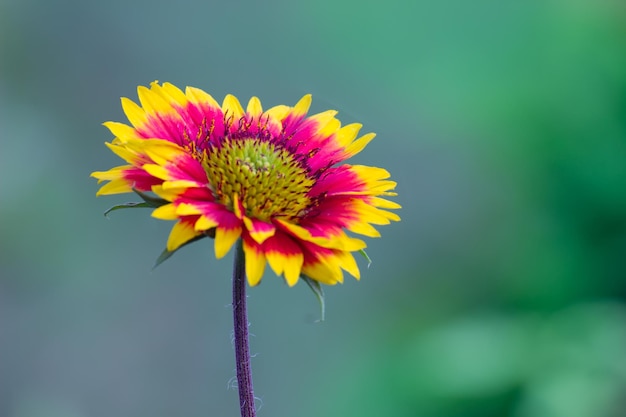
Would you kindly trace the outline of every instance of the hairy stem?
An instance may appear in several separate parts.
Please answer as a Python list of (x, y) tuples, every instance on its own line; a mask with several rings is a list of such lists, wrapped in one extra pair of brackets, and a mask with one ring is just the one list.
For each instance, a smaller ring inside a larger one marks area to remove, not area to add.
[(254, 404), (254, 398), (249, 349), (248, 321), (247, 317), (246, 298), (245, 258), (241, 238), (236, 245), (237, 246), (234, 263), (233, 280), (233, 300), (234, 334), (237, 376), (241, 416), (244, 417), (254, 417), (256, 414)]

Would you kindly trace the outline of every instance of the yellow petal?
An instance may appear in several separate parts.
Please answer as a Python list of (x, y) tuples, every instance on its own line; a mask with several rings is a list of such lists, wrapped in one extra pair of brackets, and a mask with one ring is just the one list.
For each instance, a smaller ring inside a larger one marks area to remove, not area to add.
[(123, 141), (129, 139), (139, 139), (140, 137), (135, 129), (132, 127), (122, 123), (109, 121), (102, 124), (108, 128), (113, 135)]
[(218, 226), (219, 223), (205, 216), (200, 216), (194, 225), (194, 229), (197, 231), (206, 231), (215, 227)]
[(346, 147), (351, 144), (360, 130), (362, 125), (358, 123), (355, 123), (344, 126), (337, 132), (337, 139), (341, 146)]
[(165, 83), (159, 87), (157, 82), (151, 84), (152, 89), (160, 94), (168, 101), (176, 103), (178, 106), (183, 107), (189, 102), (186, 96), (179, 88), (175, 86), (170, 83)]
[(354, 200), (353, 203), (353, 207), (358, 211), (361, 216), (361, 221), (374, 224), (381, 225), (385, 225), (390, 223), (390, 221), (398, 221), (401, 219), (397, 214), (376, 208), (360, 200)]
[(200, 233), (195, 231), (193, 225), (187, 222), (178, 221), (173, 227), (170, 233), (166, 246), (168, 251), (172, 252), (177, 249), (182, 245), (193, 238), (200, 235)]
[(136, 164), (139, 160), (137, 153), (129, 149), (123, 145), (116, 145), (108, 143), (104, 144), (114, 153), (127, 162), (131, 164)]
[(228, 94), (224, 99), (222, 106), (223, 112), (229, 116), (226, 117), (232, 117), (233, 121), (238, 121), (244, 115), (244, 111), (239, 101), (235, 96)]
[(244, 216), (243, 219), (245, 226), (253, 240), (255, 240), (258, 244), (262, 244), (266, 240), (274, 235), (277, 229), (272, 225), (267, 224), (265, 228), (256, 228), (253, 220), (246, 216)]
[(196, 206), (192, 204), (186, 203), (180, 203), (176, 208), (176, 214), (185, 216), (192, 215), (197, 215), (202, 213), (200, 209)]
[(269, 264), (273, 271), (279, 276), (284, 274), (285, 279), (288, 285), (292, 286), (296, 284), (299, 278), (304, 258), (302, 253), (283, 253), (276, 251), (266, 252), (266, 257)]
[(143, 86), (139, 86), (137, 90), (139, 98), (141, 105), (146, 113), (172, 113), (173, 110), (169, 102), (165, 100), (159, 95), (155, 92)]
[(172, 201), (177, 197), (180, 195), (180, 190), (168, 189), (170, 190), (164, 190), (161, 183), (161, 185), (153, 185), (151, 191), (158, 196), (168, 201)]
[(372, 197), (370, 201), (373, 206), (381, 208), (390, 209), (400, 209), (401, 205), (391, 201), (384, 199), (376, 197)]
[(172, 181), (167, 181), (162, 184), (164, 190), (173, 189), (179, 188), (180, 189), (184, 188), (197, 187), (199, 186), (198, 182), (193, 180), (170, 180)]
[(339, 260), (340, 266), (341, 268), (351, 274), (355, 279), (360, 280), (360, 271), (352, 253), (345, 251), (340, 251), (342, 252), (337, 252), (337, 256)]
[(310, 117), (309, 120), (312, 120), (318, 123), (317, 131), (320, 136), (326, 137), (332, 135), (340, 129), (341, 125), (340, 121), (334, 117), (338, 113), (334, 110), (329, 110)]
[(165, 180), (169, 178), (169, 175), (167, 169), (159, 165), (153, 164), (144, 164), (142, 168), (151, 175), (155, 177), (160, 179)]
[(145, 111), (134, 102), (126, 97), (121, 98), (123, 110), (131, 124), (136, 128), (144, 125), (147, 120), (146, 116)]
[(347, 147), (346, 152), (350, 157), (356, 155), (364, 149), (368, 143), (372, 141), (376, 135), (375, 133), (368, 133), (352, 143)]
[(285, 257), (284, 266), (284, 276), (287, 283), (290, 287), (294, 286), (297, 282), (300, 276), (302, 268), (303, 262), (303, 254), (291, 254)]
[(303, 274), (326, 285), (334, 285), (339, 282), (343, 282), (343, 274), (341, 269), (337, 264), (337, 259), (333, 256), (327, 257), (320, 257), (316, 262), (303, 266)]
[(216, 232), (214, 246), (215, 254), (217, 259), (221, 259), (223, 257), (228, 253), (232, 246), (237, 240), (240, 236), (242, 231), (241, 227), (232, 228), (228, 229), (227, 228), (218, 226), (216, 229)]
[(360, 165), (352, 165), (351, 168), (352, 170), (365, 180), (371, 181), (382, 180), (390, 177), (390, 173), (386, 170), (382, 168)]
[(185, 93), (189, 100), (195, 103), (200, 103), (207, 104), (213, 107), (219, 108), (219, 105), (215, 99), (209, 94), (200, 89), (192, 87), (186, 87)]
[(124, 172), (133, 166), (128, 165), (123, 166), (119, 166), (111, 169), (107, 171), (97, 171), (90, 174), (90, 176), (98, 179), (100, 184), (102, 181), (108, 181), (120, 179), (123, 179)]
[(292, 113), (297, 116), (304, 116), (308, 111), (310, 107), (312, 101), (312, 97), (311, 94), (306, 94), (308, 95), (303, 96), (294, 107)]
[(348, 227), (351, 232), (374, 238), (379, 237), (381, 233), (368, 223), (364, 222), (358, 222)]
[(130, 192), (132, 191), (132, 187), (127, 181), (122, 179), (113, 180), (108, 183), (104, 185), (97, 191), (96, 196), (105, 195), (117, 194)]
[(328, 110), (326, 111), (312, 116), (308, 119), (318, 123), (318, 128), (319, 132), (325, 135), (332, 133), (338, 129), (341, 123), (333, 117), (338, 113), (334, 110)]
[(291, 109), (291, 108), (285, 105), (280, 105), (273, 107), (266, 111), (265, 114), (269, 115), (271, 119), (272, 118), (281, 121), (284, 119)]
[(176, 156), (185, 154), (185, 150), (176, 144), (165, 140), (157, 139), (148, 140), (130, 142), (126, 145), (131, 149), (135, 148), (140, 149), (152, 159), (156, 163), (160, 165), (164, 165), (174, 160)]
[(173, 204), (166, 204), (159, 207), (154, 210), (151, 215), (152, 217), (163, 220), (175, 220), (179, 218), (176, 212), (176, 206)]
[(256, 97), (252, 97), (249, 101), (247, 108), (247, 113), (253, 116), (259, 116), (262, 112), (262, 106), (260, 100)]
[(245, 264), (246, 274), (249, 285), (256, 286), (260, 281), (265, 270), (266, 260), (264, 253), (257, 247), (248, 244), (244, 241), (243, 249), (245, 254)]
[(310, 232), (302, 227), (285, 221), (280, 219), (273, 220), (281, 225), (297, 238), (314, 243), (325, 248), (352, 251), (360, 250), (366, 247), (365, 242), (359, 239), (350, 237), (342, 231), (335, 235), (328, 237), (313, 237)]
[(233, 212), (238, 219), (242, 219), (244, 217), (243, 214), (245, 210), (241, 201), (238, 194), (234, 193), (232, 197), (233, 203)]

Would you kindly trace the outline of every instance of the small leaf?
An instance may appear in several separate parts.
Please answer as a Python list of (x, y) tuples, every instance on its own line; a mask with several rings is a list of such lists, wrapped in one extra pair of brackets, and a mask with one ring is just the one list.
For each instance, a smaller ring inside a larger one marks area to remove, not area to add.
[(191, 239), (180, 246), (175, 250), (173, 251), (169, 251), (165, 248), (156, 260), (155, 263), (152, 268), (153, 270), (155, 269), (161, 264), (168, 259), (176, 252), (183, 247), (194, 242), (209, 236), (202, 234)]
[(367, 263), (367, 268), (369, 268), (372, 262), (372, 260), (371, 259), (363, 249), (360, 249), (358, 252), (367, 260), (368, 264)]
[(143, 199), (146, 204), (148, 204), (147, 208), (148, 207), (152, 207), (157, 208), (161, 206), (169, 203), (170, 202), (166, 200), (158, 197), (154, 197), (133, 188), (133, 190), (139, 197)]
[(149, 208), (154, 206), (152, 206), (145, 202), (130, 202), (128, 203), (127, 203), (116, 205), (108, 209), (104, 212), (104, 216), (107, 217), (110, 212), (115, 211), (120, 209), (131, 208), (136, 208), (145, 207)]
[(117, 205), (110, 208), (103, 213), (106, 218), (110, 212), (121, 209), (130, 208), (157, 208), (161, 206), (169, 203), (168, 201), (157, 197), (153, 197), (136, 189), (133, 188), (133, 190), (144, 202), (131, 202)]
[(304, 275), (301, 275), (301, 278), (306, 282), (317, 298), (320, 304), (320, 309), (321, 317), (319, 321), (325, 321), (325, 298), (323, 289), (321, 285), (318, 281), (312, 279)]

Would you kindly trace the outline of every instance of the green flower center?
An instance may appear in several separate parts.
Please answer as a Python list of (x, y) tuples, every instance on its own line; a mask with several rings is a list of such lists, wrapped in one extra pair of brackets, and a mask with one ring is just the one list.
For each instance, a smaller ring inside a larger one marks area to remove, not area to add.
[(203, 162), (210, 184), (217, 200), (233, 210), (233, 198), (236, 193), (244, 207), (247, 216), (265, 221), (276, 216), (292, 218), (301, 216), (310, 204), (311, 201), (307, 195), (315, 181), (307, 176), (306, 172), (286, 149), (278, 149), (271, 143), (251, 138), (251, 139), (226, 140), (221, 147), (208, 150)]

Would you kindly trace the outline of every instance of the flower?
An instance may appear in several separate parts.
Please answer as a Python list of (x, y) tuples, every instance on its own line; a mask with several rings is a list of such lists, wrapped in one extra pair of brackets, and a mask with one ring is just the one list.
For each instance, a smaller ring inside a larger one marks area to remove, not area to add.
[(152, 211), (153, 218), (176, 221), (167, 241), (167, 251), (172, 252), (191, 240), (207, 234), (213, 237), (216, 258), (224, 257), (236, 241), (241, 238), (245, 255), (245, 271), (250, 285), (259, 284), (267, 262), (275, 273), (283, 276), (290, 287), (303, 275), (324, 284), (343, 282), (343, 269), (359, 280), (359, 270), (352, 253), (366, 247), (363, 241), (349, 235), (345, 231), (371, 237), (378, 237), (379, 233), (374, 226), (401, 220), (396, 214), (386, 210), (401, 208), (398, 204), (380, 197), (394, 195), (395, 182), (388, 180), (390, 173), (380, 168), (341, 163), (362, 150), (376, 136), (372, 133), (356, 138), (362, 125), (350, 124), (342, 127), (333, 110), (306, 117), (312, 98), (307, 94), (293, 107), (280, 105), (264, 111), (258, 98), (252, 96), (245, 111), (235, 96), (227, 95), (221, 107), (207, 92), (187, 86), (185, 93), (170, 83), (159, 84), (156, 80), (150, 87), (138, 86), (139, 105), (127, 98), (122, 98), (122, 107), (132, 126), (115, 122), (104, 123), (115, 137), (107, 146), (128, 164), (91, 174), (100, 181), (109, 181), (98, 190), (98, 195), (150, 190), (167, 203)]

